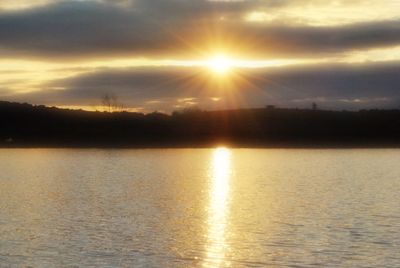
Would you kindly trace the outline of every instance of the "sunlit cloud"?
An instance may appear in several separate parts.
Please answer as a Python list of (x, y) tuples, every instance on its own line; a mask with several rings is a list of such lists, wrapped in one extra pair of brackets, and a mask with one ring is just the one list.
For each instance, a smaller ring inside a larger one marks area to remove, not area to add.
[(399, 11), (400, 7), (400, 2), (395, 0), (372, 1), (368, 0), (361, 0), (359, 1), (294, 1), (295, 3), (275, 10), (272, 12), (268, 10), (254, 10), (245, 14), (244, 19), (251, 22), (274, 22), (298, 24), (303, 24), (315, 26), (335, 26), (356, 23), (400, 19)]
[(380, 61), (378, 62), (389, 61), (399, 61), (400, 59), (400, 46), (394, 46), (396, 47), (382, 48), (372, 49), (360, 51), (357, 51), (349, 53), (341, 59), (342, 61), (347, 62), (355, 62), (364, 63), (373, 62)]
[(0, 12), (3, 11), (13, 11), (17, 10), (33, 8), (43, 6), (50, 3), (54, 2), (54, 0), (37, 0), (33, 1), (29, 0), (0, 0)]

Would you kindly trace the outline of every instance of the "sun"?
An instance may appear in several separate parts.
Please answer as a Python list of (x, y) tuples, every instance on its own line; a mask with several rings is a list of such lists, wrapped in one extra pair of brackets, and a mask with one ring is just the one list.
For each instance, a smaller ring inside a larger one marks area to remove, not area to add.
[(232, 67), (232, 60), (221, 54), (219, 55), (217, 55), (207, 61), (207, 66), (214, 72), (221, 75), (226, 73), (229, 72)]

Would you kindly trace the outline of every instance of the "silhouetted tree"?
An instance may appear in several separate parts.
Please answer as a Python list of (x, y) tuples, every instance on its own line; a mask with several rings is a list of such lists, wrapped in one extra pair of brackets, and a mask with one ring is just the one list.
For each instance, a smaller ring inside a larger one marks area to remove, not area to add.
[(172, 116), (188, 115), (192, 115), (201, 114), (202, 112), (202, 111), (199, 107), (195, 106), (191, 106), (193, 107), (188, 107), (178, 110), (176, 110), (172, 112)]
[(110, 113), (118, 111), (123, 111), (123, 104), (121, 104), (118, 100), (117, 96), (113, 94), (110, 94), (106, 93), (102, 98), (102, 104), (105, 109)]
[(266, 109), (269, 110), (274, 110), (276, 108), (275, 105), (266, 105)]
[(318, 107), (317, 103), (313, 102), (312, 105), (312, 110), (316, 111), (317, 109), (318, 111)]

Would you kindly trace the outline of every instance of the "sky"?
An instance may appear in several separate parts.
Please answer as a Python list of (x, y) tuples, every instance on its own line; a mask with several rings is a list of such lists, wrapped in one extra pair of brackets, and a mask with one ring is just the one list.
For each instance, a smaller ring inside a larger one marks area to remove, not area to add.
[(400, 0), (163, 0), (0, 0), (0, 100), (91, 110), (102, 110), (102, 97), (107, 94), (116, 97), (126, 110), (146, 113), (154, 111), (166, 112), (195, 107), (207, 110), (275, 106), (307, 108), (315, 101), (321, 109), (343, 109), (400, 108)]

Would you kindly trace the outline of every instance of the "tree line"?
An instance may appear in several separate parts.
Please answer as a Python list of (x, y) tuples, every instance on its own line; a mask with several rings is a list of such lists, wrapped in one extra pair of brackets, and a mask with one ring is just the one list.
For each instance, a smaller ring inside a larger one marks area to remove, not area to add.
[(128, 112), (91, 112), (79, 110), (69, 110), (43, 106), (5, 102), (0, 102), (0, 146), (5, 147), (43, 146), (60, 147), (202, 147), (220, 145), (220, 144), (247, 147), (395, 147), (400, 146), (400, 110), (327, 111), (315, 109), (288, 109), (271, 107), (256, 109), (244, 109), (220, 111), (204, 111), (197, 109), (188, 109), (175, 112), (170, 115), (156, 112), (148, 114)]

